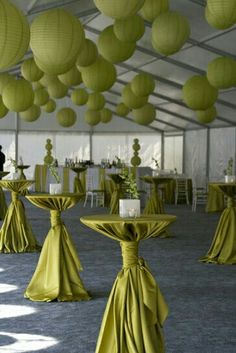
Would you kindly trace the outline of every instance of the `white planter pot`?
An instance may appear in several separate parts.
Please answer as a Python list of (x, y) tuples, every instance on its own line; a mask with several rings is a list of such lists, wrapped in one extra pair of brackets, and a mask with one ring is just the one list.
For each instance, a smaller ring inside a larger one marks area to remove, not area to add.
[(119, 202), (119, 215), (124, 218), (126, 217), (130, 217), (132, 218), (141, 216), (140, 215), (140, 200), (138, 199), (120, 199)]
[(225, 183), (234, 183), (236, 179), (235, 175), (225, 175)]
[(53, 195), (57, 194), (61, 194), (62, 192), (62, 184), (60, 183), (50, 183), (49, 186), (49, 193)]

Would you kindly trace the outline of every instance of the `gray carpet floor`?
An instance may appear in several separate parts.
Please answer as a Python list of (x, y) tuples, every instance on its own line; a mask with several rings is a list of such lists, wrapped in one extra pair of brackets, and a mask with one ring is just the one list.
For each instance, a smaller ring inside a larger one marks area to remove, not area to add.
[[(25, 352), (58, 353), (94, 353), (101, 321), (110, 290), (121, 265), (120, 247), (118, 243), (95, 232), (80, 223), (79, 218), (84, 215), (105, 213), (109, 211), (104, 208), (84, 208), (81, 203), (63, 213), (63, 218), (77, 248), (84, 270), (81, 275), (85, 286), (92, 296), (92, 300), (84, 302), (32, 302), (23, 298), (23, 293), (32, 276), (39, 257), (39, 253), (7, 254), (0, 254), (0, 352), (15, 353)], [(236, 353), (236, 266), (205, 264), (198, 262), (199, 257), (205, 255), (211, 243), (220, 214), (206, 214), (201, 205), (195, 214), (185, 205), (166, 205), (166, 213), (177, 215), (178, 219), (171, 227), (172, 238), (149, 239), (140, 243), (140, 255), (146, 259), (154, 275), (169, 306), (169, 315), (165, 323), (164, 330), (166, 346), (166, 353)], [(38, 241), (42, 243), (49, 229), (49, 213), (34, 206), (24, 199), (27, 215)], [(12, 291), (4, 292), (6, 284), (15, 286)]]

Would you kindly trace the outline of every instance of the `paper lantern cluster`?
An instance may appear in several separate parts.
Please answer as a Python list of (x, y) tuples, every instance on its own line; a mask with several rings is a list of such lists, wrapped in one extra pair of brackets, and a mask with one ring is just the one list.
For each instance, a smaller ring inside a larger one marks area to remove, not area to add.
[(59, 124), (60, 125), (64, 127), (70, 127), (74, 125), (76, 121), (76, 114), (74, 110), (68, 107), (64, 107), (66, 108), (61, 108), (57, 113), (56, 117)]
[(212, 27), (223, 30), (229, 28), (235, 24), (236, 22), (236, 1), (234, 0), (208, 0), (207, 5), (205, 9), (205, 17), (207, 21)]

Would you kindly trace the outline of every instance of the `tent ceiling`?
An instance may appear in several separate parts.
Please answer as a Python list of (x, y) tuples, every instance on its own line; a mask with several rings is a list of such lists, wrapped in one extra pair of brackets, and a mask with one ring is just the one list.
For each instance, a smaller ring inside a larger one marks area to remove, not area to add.
[[(236, 110), (236, 88), (220, 91), (216, 106), (218, 113), (217, 119), (212, 123), (206, 126), (197, 122), (193, 111), (187, 108), (182, 100), (182, 86), (187, 79), (196, 74), (204, 74), (209, 61), (221, 55), (232, 57), (236, 60), (236, 46), (231, 44), (236, 40), (236, 26), (224, 31), (217, 30), (208, 25), (204, 17), (205, 0), (169, 0), (171, 10), (176, 10), (188, 17), (191, 27), (191, 37), (180, 51), (172, 56), (166, 57), (158, 54), (153, 50), (150, 39), (151, 25), (147, 22), (144, 36), (138, 41), (136, 50), (133, 56), (124, 63), (116, 64), (118, 76), (117, 83), (105, 95), (108, 104), (114, 111), (116, 106), (121, 100), (121, 91), (124, 85), (132, 79), (138, 72), (150, 72), (156, 80), (156, 88), (149, 101), (155, 105), (157, 112), (157, 118), (149, 127), (167, 132), (203, 128), (236, 126), (235, 116)], [(50, 0), (33, 0), (29, 1), (11, 0), (25, 13), (30, 23), (35, 16), (48, 9), (60, 7), (67, 9), (79, 17), (84, 26), (86, 33), (86, 37), (96, 42), (99, 34), (104, 28), (113, 23), (113, 20), (100, 14), (92, 0)], [(17, 65), (12, 71), (18, 73), (20, 65)]]

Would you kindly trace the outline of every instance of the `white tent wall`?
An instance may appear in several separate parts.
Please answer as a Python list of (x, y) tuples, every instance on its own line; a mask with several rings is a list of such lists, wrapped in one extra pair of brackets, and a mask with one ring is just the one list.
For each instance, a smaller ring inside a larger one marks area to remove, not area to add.
[(165, 136), (164, 141), (164, 169), (170, 169), (174, 171), (175, 167), (178, 173), (182, 173), (183, 171), (183, 135), (178, 135), (180, 136)]

